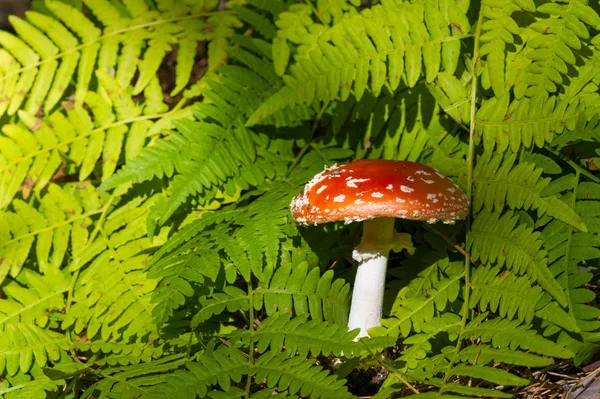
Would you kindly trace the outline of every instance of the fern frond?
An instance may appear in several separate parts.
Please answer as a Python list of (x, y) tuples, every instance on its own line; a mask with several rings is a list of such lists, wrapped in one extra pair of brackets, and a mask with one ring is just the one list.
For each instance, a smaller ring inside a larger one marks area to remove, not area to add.
[[(271, 274), (279, 258), (281, 243), (285, 237), (283, 231), (286, 227), (289, 215), (289, 204), (291, 196), (289, 187), (270, 191), (245, 207), (230, 206), (217, 213), (205, 214), (202, 218), (191, 223), (182, 230), (180, 235), (173, 237), (155, 257), (149, 266), (149, 276), (157, 281), (158, 286), (154, 293), (153, 301), (157, 305), (154, 309), (154, 317), (160, 325), (173, 314), (173, 311), (183, 305), (188, 297), (193, 295), (192, 285), (202, 284), (206, 286), (212, 285), (205, 277), (214, 282), (219, 274), (224, 272), (227, 280), (230, 284), (234, 282), (237, 273), (246, 281), (251, 281), (251, 274), (266, 282), (266, 287), (273, 286), (276, 277), (269, 283), (270, 275), (263, 275), (263, 269)], [(227, 303), (228, 309), (247, 307), (248, 296), (238, 288), (230, 286), (203, 304), (198, 323), (204, 321), (215, 313), (220, 313)], [(290, 270), (286, 268), (275, 273), (287, 273), (285, 279), (289, 278)], [(265, 302), (271, 301), (271, 295), (266, 295)], [(308, 273), (308, 269), (304, 267), (304, 276)]]
[(500, 267), (506, 266), (509, 270), (513, 270), (519, 275), (525, 274), (539, 285), (562, 305), (566, 305), (567, 301), (565, 294), (553, 275), (548, 268), (547, 253), (542, 248), (543, 242), (540, 238), (540, 234), (523, 224), (519, 224), (519, 217), (510, 212), (506, 212), (502, 216), (482, 210), (475, 218), (472, 225), (472, 230), (467, 245), (474, 260), (480, 260), (483, 264), (496, 263)]
[[(74, 164), (77, 169), (79, 181), (83, 181), (98, 174), (102, 180), (108, 179), (114, 172), (122, 155), (126, 160), (137, 156), (145, 144), (146, 139), (153, 129), (160, 128), (159, 122), (153, 124), (153, 119), (186, 116), (179, 113), (165, 114), (165, 108), (157, 109), (156, 103), (151, 101), (144, 107), (139, 107), (117, 82), (107, 74), (97, 73), (97, 77), (101, 84), (102, 89), (110, 93), (105, 96), (88, 91), (83, 105), (74, 105), (64, 113), (58, 111), (43, 119), (39, 119), (23, 112), (19, 112), (21, 123), (4, 125), (0, 138), (0, 208), (5, 208), (21, 189), (23, 198), (28, 198), (32, 190), (39, 194), (53, 178), (59, 177), (63, 170)], [(161, 95), (159, 91), (159, 103), (164, 106)]]
[(516, 376), (507, 371), (502, 369), (489, 367), (485, 366), (461, 364), (450, 369), (450, 375), (467, 377), (479, 379), (491, 382), (498, 385), (519, 386), (528, 385), (529, 380)]
[(65, 274), (56, 268), (50, 268), (42, 275), (28, 269), (22, 270), (17, 279), (1, 286), (5, 298), (0, 299), (0, 332), (6, 325), (19, 323), (35, 325), (42, 327), (47, 327), (50, 316), (53, 312), (61, 312), (65, 304), (64, 295), (68, 290), (71, 283)]
[[(13, 36), (4, 32), (0, 35), (0, 44), (12, 55), (12, 59), (20, 65), (4, 71), (0, 79), (4, 86), (3, 95), (11, 101), (4, 101), (0, 107), (0, 115), (6, 111), (11, 115), (21, 108), (21, 103), (27, 98), (27, 102), (22, 109), (29, 114), (36, 114), (41, 106), (47, 115), (66, 94), (72, 78), (76, 77), (75, 102), (82, 104), (91, 85), (96, 63), (100, 73), (112, 73), (121, 87), (130, 88), (135, 74), (140, 74), (131, 90), (133, 94), (141, 94), (156, 75), (163, 58), (172, 51), (171, 45), (178, 47), (175, 94), (187, 86), (191, 77), (191, 63), (196, 51), (195, 44), (203, 40), (221, 40), (215, 47), (223, 46), (234, 33), (233, 29), (217, 29), (220, 17), (204, 20), (218, 4), (212, 3), (183, 5), (171, 9), (169, 15), (153, 12), (146, 6), (134, 5), (130, 2), (115, 4), (105, 0), (86, 0), (86, 6), (94, 14), (95, 20), (75, 8), (60, 1), (46, 0), (46, 7), (52, 12), (52, 16), (30, 11), (25, 20), (12, 17), (11, 22), (17, 34)], [(223, 62), (217, 57), (208, 57), (212, 64)], [(214, 29), (209, 35), (205, 32), (210, 28)]]
[(96, 357), (93, 363), (98, 366), (114, 366), (118, 365), (123, 366), (140, 363), (141, 362), (147, 363), (152, 361), (165, 355), (165, 348), (163, 344), (158, 344), (151, 342), (144, 342), (143, 339), (135, 342), (122, 342), (106, 341), (99, 339), (90, 340), (82, 339), (71, 342), (70, 349), (86, 353), (93, 353)]
[(85, 326), (87, 334), (91, 339), (99, 333), (103, 340), (117, 340), (122, 337), (126, 340), (133, 336), (140, 336), (155, 331), (155, 326), (152, 320), (151, 294), (156, 282), (149, 279), (144, 271), (149, 255), (143, 253), (163, 243), (165, 231), (152, 242), (147, 237), (146, 223), (147, 213), (152, 201), (138, 197), (111, 213), (100, 228), (100, 235), (89, 244), (83, 259), (71, 265), (71, 270), (77, 270), (85, 263), (90, 262), (79, 277), (73, 297), (73, 304), (68, 310), (62, 324), (63, 329), (73, 327), (74, 333), (80, 333)]
[[(520, 34), (520, 29), (518, 24), (514, 17), (516, 11), (523, 11), (534, 12), (536, 9), (534, 2), (529, 0), (505, 0), (497, 1), (487, 0), (482, 2), (481, 12), (485, 16), (485, 21), (481, 26), (481, 34), (480, 38), (482, 45), (480, 49), (480, 54), (486, 61), (482, 78), (483, 82), (488, 82), (492, 88), (496, 97), (502, 97), (506, 92), (506, 75), (505, 71), (506, 67), (506, 46), (514, 44), (515, 41), (514, 36)], [(484, 87), (488, 88), (484, 83)]]
[(206, 397), (208, 391), (211, 386), (217, 385), (226, 392), (231, 388), (232, 382), (240, 382), (242, 376), (250, 374), (250, 364), (247, 359), (247, 355), (236, 349), (222, 346), (211, 352), (203, 352), (196, 361), (184, 363), (187, 370), (178, 370), (164, 378), (164, 384), (158, 384), (144, 397), (153, 398), (176, 397), (187, 398)]
[(473, 180), (475, 187), (473, 205), (474, 210), (478, 212), (484, 207), (488, 212), (504, 210), (505, 205), (512, 209), (537, 210), (538, 217), (547, 214), (584, 231), (588, 230), (581, 217), (574, 212), (569, 206), (554, 195), (545, 195), (544, 189), (549, 185), (551, 179), (541, 177), (543, 170), (531, 163), (521, 162), (516, 165), (516, 154), (493, 154), (488, 151), (478, 158), (477, 166), (475, 167)]
[(41, 272), (45, 272), (62, 267), (66, 255), (69, 249), (74, 257), (79, 257), (89, 234), (88, 227), (93, 224), (92, 217), (102, 212), (102, 206), (97, 195), (90, 185), (73, 190), (64, 190), (56, 185), (49, 185), (47, 194), (41, 199), (39, 209), (21, 200), (15, 200), (11, 203), (16, 212), (0, 212), (0, 258), (2, 262), (0, 266), (0, 283), (9, 273), (13, 278), (18, 275), (26, 261), (34, 242), (38, 262), (37, 266)]
[(7, 375), (0, 384), (0, 394), (3, 398), (10, 399), (28, 399), (32, 398), (39, 399), (43, 399), (48, 397), (49, 392), (53, 392), (58, 390), (60, 386), (64, 386), (66, 382), (64, 378), (51, 379), (45, 375), (41, 367), (34, 365), (29, 374), (18, 374), (14, 376)]
[(477, 129), (486, 149), (492, 149), (496, 147), (499, 152), (504, 152), (509, 148), (514, 152), (518, 151), (521, 145), (528, 147), (532, 146), (541, 147), (552, 141), (557, 134), (567, 135), (571, 132), (581, 127), (581, 121), (584, 116), (578, 98), (571, 102), (565, 101), (557, 101), (557, 97), (535, 96), (530, 98), (526, 97), (510, 101), (509, 97), (506, 93), (503, 97), (493, 97), (484, 101), (476, 113)]
[(353, 344), (356, 333), (348, 332), (347, 326), (340, 324), (332, 324), (316, 320), (308, 320), (308, 314), (303, 314), (292, 318), (289, 312), (278, 312), (263, 320), (251, 337), (242, 336), (243, 340), (254, 339), (258, 353), (264, 353), (269, 347), (272, 352), (283, 349), (288, 353), (308, 357), (309, 352), (314, 356), (334, 354), (339, 357), (342, 353), (346, 356), (350, 356), (355, 349)]
[(271, 115), (287, 107), (316, 102), (326, 102), (340, 98), (343, 102), (352, 92), (357, 99), (361, 98), (367, 88), (377, 97), (385, 84), (394, 90), (398, 87), (403, 76), (406, 84), (410, 87), (414, 86), (423, 73), (428, 82), (433, 81), (441, 68), (453, 74), (457, 64), (461, 39), (467, 35), (453, 33), (452, 23), (461, 24), (465, 33), (470, 27), (462, 10), (453, 4), (432, 2), (398, 3), (388, 0), (365, 11), (359, 15), (342, 20), (327, 32), (307, 53), (308, 57), (300, 58), (290, 68), (290, 72), (285, 78), (286, 85), (258, 108), (248, 121), (248, 125), (259, 124)]
[(598, 346), (597, 342), (600, 335), (600, 323), (597, 318), (600, 314), (593, 304), (595, 294), (584, 286), (593, 278), (591, 273), (581, 271), (577, 265), (585, 265), (586, 261), (594, 260), (600, 258), (600, 244), (598, 224), (598, 215), (600, 195), (600, 185), (592, 182), (580, 182), (576, 176), (566, 174), (567, 190), (572, 191), (570, 201), (572, 206), (583, 218), (590, 228), (590, 232), (575, 232), (572, 227), (565, 224), (558, 220), (554, 220), (547, 224), (542, 231), (542, 236), (545, 240), (545, 246), (549, 253), (550, 269), (557, 276), (557, 280), (566, 292), (568, 303), (566, 311), (550, 308), (539, 316), (551, 324), (545, 329), (548, 334), (560, 331), (557, 326), (565, 328), (565, 320), (574, 320), (576, 327), (567, 330), (578, 332), (580, 336), (561, 332), (558, 341), (564, 343), (577, 354), (576, 361), (580, 362), (591, 356)]
[(210, 297), (201, 299), (202, 308), (194, 317), (192, 325), (197, 326), (216, 314), (221, 313), (226, 307), (229, 311), (242, 310), (247, 310), (252, 302), (252, 306), (257, 310), (264, 308), (269, 317), (279, 311), (289, 312), (294, 311), (297, 315), (310, 314), (311, 318), (318, 321), (325, 320), (337, 324), (343, 324), (347, 322), (350, 293), (350, 286), (341, 279), (334, 279), (334, 274), (331, 270), (322, 274), (318, 268), (309, 268), (305, 261), (293, 267), (289, 264), (283, 264), (275, 272), (271, 280), (263, 283), (257, 288), (253, 290), (252, 298), (245, 292), (235, 287), (225, 287), (224, 292), (217, 292)]
[(258, 52), (255, 42), (243, 42), (244, 48), (231, 49), (229, 53), (244, 66), (227, 66), (218, 71), (219, 80), (210, 80), (204, 93), (206, 101), (196, 107), (194, 114), (198, 121), (177, 121), (177, 130), (164, 140), (157, 140), (156, 146), (146, 148), (135, 160), (128, 162), (124, 168), (100, 187), (105, 190), (130, 182), (139, 183), (158, 177), (172, 177), (168, 193), (158, 199), (149, 217), (151, 223), (157, 221), (160, 226), (192, 195), (200, 194), (204, 205), (216, 198), (220, 191), (235, 192), (237, 188), (257, 187), (267, 179), (272, 179), (279, 173), (273, 161), (267, 158), (265, 148), (268, 144), (261, 140), (256, 133), (244, 127), (247, 116), (256, 108), (264, 96), (272, 90), (273, 85), (279, 86), (279, 78), (269, 68), (268, 61), (245, 48), (249, 47)]
[(470, 345), (460, 351), (459, 356), (461, 360), (472, 364), (476, 363), (482, 365), (492, 363), (501, 363), (525, 366), (530, 367), (544, 367), (553, 363), (553, 359), (539, 356), (533, 354), (519, 351), (515, 351), (507, 348), (494, 348), (487, 345)]
[(266, 379), (268, 387), (277, 387), (278, 390), (287, 391), (291, 394), (299, 393), (302, 396), (309, 396), (313, 398), (329, 398), (333, 397), (340, 398), (349, 398), (354, 397), (348, 391), (345, 385), (345, 380), (341, 379), (318, 366), (314, 365), (314, 361), (308, 360), (301, 356), (295, 357), (289, 357), (285, 354), (279, 354), (276, 352), (267, 352), (260, 357), (256, 362), (253, 367), (256, 371), (254, 377), (255, 381), (262, 381)]
[(499, 267), (480, 266), (473, 271), (472, 280), (472, 292), (469, 306), (473, 309), (476, 305), (483, 311), (489, 310), (509, 319), (516, 317), (521, 321), (529, 324), (533, 319), (537, 301), (542, 291), (540, 287), (536, 286), (532, 286), (530, 281), (525, 277), (517, 277), (510, 272), (506, 272), (502, 273)]
[(570, 358), (573, 354), (571, 351), (541, 336), (535, 331), (526, 326), (522, 325), (516, 320), (511, 321), (501, 318), (489, 320), (485, 320), (486, 314), (474, 318), (466, 327), (461, 334), (461, 339), (469, 338), (474, 339), (480, 338), (483, 343), (491, 343), (494, 348), (503, 348), (528, 350), (542, 355), (560, 358)]
[(423, 325), (422, 332), (413, 334), (401, 342), (406, 346), (401, 355), (395, 362), (396, 366), (403, 370), (413, 370), (419, 366), (421, 361), (423, 361), (428, 355), (432, 353), (434, 338), (442, 340), (440, 333), (447, 333), (449, 340), (455, 340), (458, 336), (460, 329), (460, 319), (458, 315), (449, 312), (445, 312), (439, 317), (435, 317), (430, 319)]
[(21, 323), (5, 325), (0, 332), (0, 373), (13, 376), (19, 372), (25, 373), (29, 371), (34, 361), (41, 367), (45, 367), (48, 360), (55, 362), (59, 361), (64, 352), (69, 346), (68, 338), (62, 334), (56, 333), (50, 330), (44, 329), (32, 324)]
[(530, 97), (556, 92), (563, 84), (564, 77), (568, 74), (568, 68), (574, 66), (576, 62), (575, 51), (580, 50), (583, 44), (581, 40), (586, 40), (590, 37), (589, 28), (596, 29), (600, 26), (600, 17), (596, 11), (584, 2), (576, 1), (568, 1), (563, 4), (559, 3), (546, 3), (537, 7), (537, 12), (549, 16), (533, 23), (529, 28), (540, 33), (528, 41), (525, 49), (527, 58), (533, 61), (527, 67), (524, 81), (526, 86), (524, 94)]
[(449, 262), (446, 258), (427, 268), (411, 281), (407, 288), (400, 292), (391, 310), (392, 318), (382, 319), (382, 328), (375, 328), (376, 335), (383, 335), (384, 331), (386, 335), (399, 336), (408, 336), (411, 331), (421, 332), (426, 324), (435, 316), (444, 311), (448, 305), (457, 299), (460, 291), (460, 281), (463, 277), (464, 271), (460, 262)]
[(114, 367), (102, 369), (100, 375), (104, 378), (88, 387), (81, 397), (89, 399), (94, 398), (97, 392), (102, 392), (117, 397), (138, 397), (142, 396), (147, 397), (151, 395), (154, 390), (170, 378), (174, 371), (186, 363), (185, 357), (180, 354), (166, 356), (162, 358), (148, 363), (144, 363), (132, 366)]

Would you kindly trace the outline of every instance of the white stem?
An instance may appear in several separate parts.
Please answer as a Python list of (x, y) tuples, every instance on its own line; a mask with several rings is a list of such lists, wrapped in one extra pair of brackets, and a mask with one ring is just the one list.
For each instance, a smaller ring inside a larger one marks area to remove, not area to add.
[(349, 320), (349, 329), (361, 328), (358, 337), (368, 336), (367, 329), (380, 325), (379, 319), (381, 318), (386, 273), (389, 251), (394, 245), (394, 218), (377, 218), (364, 221), (362, 241), (353, 252), (353, 258), (359, 263), (353, 291)]
[(385, 285), (386, 273), (389, 250), (375, 255), (354, 250), (353, 257), (360, 262), (358, 268), (354, 285), (348, 325), (349, 330), (360, 328), (360, 332), (358, 337), (368, 336), (367, 329), (380, 325), (380, 320), (382, 313), (382, 308)]

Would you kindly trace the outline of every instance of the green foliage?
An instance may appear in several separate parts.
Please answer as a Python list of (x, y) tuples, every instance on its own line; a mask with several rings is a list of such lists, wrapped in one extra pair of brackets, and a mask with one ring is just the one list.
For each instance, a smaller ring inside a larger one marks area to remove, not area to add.
[[(600, 179), (596, 171), (600, 148), (600, 21), (598, 5), (581, 1), (485, 0), (481, 2), (434, 0), (229, 0), (223, 8), (218, 0), (38, 0), (24, 19), (11, 17), (14, 33), (0, 32), (0, 396), (9, 398), (184, 398), (355, 397), (354, 370), (373, 366), (391, 371), (381, 385), (372, 387), (373, 398), (397, 397), (409, 383), (420, 387), (422, 398), (507, 398), (528, 382), (522, 368), (550, 367), (556, 358), (582, 363), (600, 350), (600, 313), (595, 293), (600, 255)], [(447, 227), (402, 221), (395, 228), (412, 234), (416, 253), (391, 255), (382, 324), (357, 342), (347, 323), (355, 265), (350, 256), (362, 233), (356, 224), (297, 227), (289, 213), (289, 202), (322, 167), (363, 158), (408, 160), (432, 165), (456, 181), (470, 196), (470, 220)]]

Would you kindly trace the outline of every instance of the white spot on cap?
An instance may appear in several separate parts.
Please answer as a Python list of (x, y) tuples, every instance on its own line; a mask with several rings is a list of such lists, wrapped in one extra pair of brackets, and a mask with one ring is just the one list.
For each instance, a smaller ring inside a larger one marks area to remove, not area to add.
[(354, 203), (357, 205), (360, 205), (364, 203), (364, 201), (360, 199), (356, 199)]
[(421, 175), (429, 176), (431, 174), (425, 170), (419, 170), (415, 172), (416, 174)]
[(415, 210), (414, 209), (413, 214), (412, 216), (414, 217), (418, 217), (420, 214), (421, 213), (417, 210)]
[(326, 209), (325, 208), (324, 213), (329, 213), (330, 211), (330, 209)]
[(344, 202), (345, 198), (345, 195), (341, 194), (339, 195), (335, 197), (334, 197), (333, 201), (339, 203), (340, 203)]
[(408, 175), (407, 180), (413, 182), (414, 181), (414, 177), (413, 176), (409, 176)]
[(454, 188), (449, 188), (446, 190), (452, 193), (455, 193), (456, 191), (456, 189)]
[(428, 200), (432, 200), (434, 204), (435, 203), (439, 202), (439, 201), (436, 197), (438, 196), (435, 194), (430, 193), (426, 195)]
[(401, 185), (400, 187), (401, 191), (408, 193), (410, 193), (414, 191), (414, 189), (404, 185)]
[(319, 194), (323, 192), (327, 187), (327, 185), (324, 185), (320, 187), (316, 192), (316, 194)]
[(357, 183), (361, 183), (371, 180), (369, 179), (350, 179), (352, 180), (348, 180), (346, 184), (348, 187), (357, 188), (359, 187), (355, 184)]
[(430, 180), (422, 178), (420, 179), (427, 184), (432, 184), (435, 182), (432, 180)]
[(372, 197), (377, 198), (381, 198), (385, 195), (384, 194), (379, 192), (375, 192), (371, 194)]
[(435, 174), (442, 178), (446, 178), (446, 176), (445, 176), (439, 172), (440, 171), (435, 170)]
[(396, 202), (401, 203), (405, 203), (406, 201), (406, 200), (399, 197), (396, 197)]
[(386, 186), (386, 189), (391, 190), (393, 190), (393, 186), (394, 185), (390, 184)]

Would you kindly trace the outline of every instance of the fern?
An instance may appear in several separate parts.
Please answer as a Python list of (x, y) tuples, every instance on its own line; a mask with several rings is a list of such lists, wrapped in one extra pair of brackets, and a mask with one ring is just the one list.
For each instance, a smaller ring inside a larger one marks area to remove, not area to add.
[(91, 217), (103, 211), (100, 200), (91, 186), (85, 186), (70, 193), (53, 184), (48, 188), (48, 193), (42, 198), (39, 210), (21, 200), (14, 200), (13, 205), (15, 212), (4, 212), (0, 214), (0, 222), (2, 226), (2, 244), (0, 244), (0, 256), (3, 261), (0, 267), (0, 277), (2, 281), (9, 274), (13, 277), (17, 277), (35, 241), (39, 271), (45, 272), (52, 269), (61, 267), (68, 249), (77, 257), (81, 256), (89, 234), (89, 228), (92, 224)]
[(593, 299), (593, 293), (584, 286), (593, 276), (588, 273), (581, 273), (576, 265), (595, 258), (599, 255), (597, 247), (599, 242), (598, 237), (597, 227), (592, 227), (597, 219), (593, 210), (597, 207), (597, 203), (600, 186), (596, 183), (584, 182), (580, 183), (576, 176), (566, 176), (571, 183), (571, 205), (585, 218), (586, 222), (593, 231), (588, 233), (580, 232), (574, 232), (572, 228), (559, 221), (555, 220), (546, 225), (542, 233), (546, 239), (546, 243), (552, 263), (550, 267), (553, 272), (559, 276), (558, 280), (565, 290), (569, 291), (566, 314), (547, 314), (545, 318), (551, 325), (547, 330), (554, 333), (563, 323), (561, 319), (571, 318), (575, 321), (579, 335), (571, 335), (563, 332), (561, 342), (569, 342), (569, 348), (578, 354), (576, 360), (580, 361), (594, 351), (597, 345), (595, 344), (600, 328), (600, 324), (597, 320), (597, 308), (588, 305)]
[(547, 92), (551, 93), (557, 91), (557, 85), (561, 85), (569, 67), (575, 63), (575, 55), (573, 51), (582, 49), (582, 41), (589, 38), (589, 27), (597, 28), (600, 24), (600, 18), (595, 10), (584, 3), (573, 1), (566, 4), (544, 4), (537, 7), (537, 12), (548, 15), (547, 19), (538, 21), (529, 28), (535, 30), (541, 34), (530, 39), (527, 44), (526, 55), (532, 62), (526, 69), (525, 81), (527, 85), (524, 94), (532, 97), (537, 94), (545, 95)]
[[(153, 331), (151, 297), (154, 284), (144, 273), (145, 263), (147, 256), (140, 252), (150, 249), (159, 243), (158, 239), (151, 243), (147, 237), (146, 226), (147, 210), (151, 201), (144, 202), (142, 198), (138, 198), (117, 210), (107, 217), (96, 240), (90, 243), (86, 255), (87, 261), (93, 260), (81, 275), (73, 297), (74, 304), (67, 313), (61, 327), (66, 328), (74, 325), (74, 330), (77, 334), (86, 326), (87, 334), (92, 337), (98, 333), (106, 340), (112, 337), (114, 341), (122, 336), (126, 340), (133, 336), (142, 336)], [(77, 268), (76, 264), (70, 268)]]
[(519, 219), (514, 214), (507, 212), (501, 216), (483, 211), (476, 216), (472, 228), (471, 240), (467, 244), (475, 260), (479, 260), (483, 263), (496, 263), (500, 266), (506, 266), (510, 270), (514, 270), (519, 274), (525, 273), (537, 282), (563, 306), (567, 303), (564, 293), (547, 267), (546, 252), (541, 249), (543, 241), (539, 239), (539, 233), (535, 233), (529, 228), (524, 225), (517, 225)]
[[(231, 49), (230, 54), (244, 66), (232, 66), (221, 69), (219, 82), (210, 82), (203, 94), (209, 100), (194, 111), (197, 122), (178, 121), (178, 132), (171, 134), (168, 140), (159, 141), (157, 147), (149, 147), (112, 179), (104, 183), (102, 189), (110, 189), (126, 182), (143, 182), (156, 177), (173, 176), (169, 194), (159, 199), (150, 217), (151, 221), (157, 219), (160, 226), (193, 194), (202, 193), (205, 203), (212, 201), (222, 190), (232, 196), (238, 187), (244, 189), (259, 185), (266, 179), (272, 179), (277, 173), (276, 162), (265, 154), (268, 144), (261, 140), (257, 134), (243, 126), (242, 120), (261, 102), (255, 94), (267, 92), (273, 84), (278, 84), (278, 78), (268, 70), (268, 62), (250, 51), (259, 51), (255, 43), (249, 42), (250, 49)], [(247, 67), (258, 69), (259, 73), (254, 72)], [(182, 158), (186, 162), (176, 162)]]
[[(94, 21), (77, 9), (61, 2), (48, 0), (45, 4), (56, 18), (36, 12), (29, 12), (26, 20), (12, 18), (11, 22), (18, 36), (2, 33), (0, 43), (21, 66), (3, 75), (4, 87), (13, 90), (3, 90), (5, 96), (10, 98), (10, 102), (5, 101), (1, 113), (7, 112), (12, 115), (19, 109), (29, 91), (24, 109), (28, 114), (35, 114), (41, 106), (47, 115), (64, 95), (72, 77), (76, 76), (75, 99), (78, 104), (83, 103), (95, 70), (94, 65), (97, 61), (100, 73), (112, 73), (121, 87), (129, 87), (135, 74), (140, 73), (131, 93), (139, 94), (148, 86), (155, 76), (162, 59), (170, 50), (171, 43), (179, 46), (175, 94), (185, 87), (189, 81), (195, 48), (189, 41), (197, 42), (208, 38), (204, 31), (209, 25), (203, 22), (187, 23), (189, 19), (200, 19), (217, 6), (215, 1), (202, 1), (175, 8), (174, 13), (162, 19), (145, 4), (138, 2), (126, 2), (119, 9), (106, 0), (86, 0), (86, 5), (95, 17)], [(158, 7), (163, 10), (167, 8), (165, 4)], [(137, 66), (138, 58), (143, 61)], [(223, 60), (216, 58), (217, 63)]]
[[(290, 107), (300, 104), (311, 104), (315, 101), (326, 102), (339, 98), (344, 101), (350, 95), (351, 89), (357, 99), (361, 98), (368, 86), (376, 97), (386, 83), (393, 89), (397, 88), (403, 75), (406, 85), (414, 86), (423, 72), (428, 82), (434, 79), (441, 68), (453, 74), (458, 62), (457, 55), (458, 40), (465, 35), (454, 36), (448, 25), (441, 24), (436, 21), (446, 21), (457, 24), (462, 32), (469, 31), (469, 24), (461, 9), (448, 3), (421, 3), (396, 5), (393, 1), (383, 1), (381, 6), (375, 6), (362, 14), (340, 22), (319, 38), (317, 45), (312, 47), (307, 59), (302, 58), (291, 68), (284, 87), (257, 109), (247, 123), (252, 126), (285, 107)], [(422, 61), (426, 66), (422, 73)], [(428, 18), (423, 22), (424, 14)]]
[(502, 209), (506, 206), (512, 209), (537, 209), (539, 217), (545, 213), (586, 232), (587, 227), (581, 218), (566, 204), (554, 196), (544, 195), (544, 190), (551, 181), (547, 178), (541, 178), (542, 168), (536, 168), (534, 164), (520, 163), (515, 167), (516, 155), (512, 154), (499, 155), (492, 157), (490, 151), (482, 156), (478, 162), (478, 166), (474, 171), (475, 194), (473, 207), (477, 212), (484, 207), (489, 211)]
[[(187, 398), (352, 397), (357, 394), (381, 398), (406, 396), (411, 384), (425, 398), (510, 397), (532, 376), (527, 368), (549, 368), (557, 358), (581, 364), (598, 351), (600, 324), (594, 288), (599, 264), (600, 181), (596, 169), (600, 142), (598, 6), (577, 0), (543, 4), (525, 0), (469, 1), (218, 0), (42, 0), (22, 19), (11, 17), (14, 33), (0, 32), (0, 395), (7, 398), (82, 397), (180, 397)], [(361, 235), (359, 224), (297, 227), (289, 214), (289, 202), (322, 167), (364, 158), (414, 161), (429, 164), (456, 181), (471, 198), (470, 220), (449, 226), (398, 220), (395, 229), (413, 235), (415, 254), (391, 254), (382, 323), (358, 342), (346, 326), (354, 265), (351, 254)], [(367, 387), (355, 377), (371, 366), (388, 370), (385, 380)]]
[(536, 303), (541, 292), (540, 287), (534, 286), (525, 278), (518, 278), (509, 272), (502, 273), (498, 267), (486, 267), (484, 266), (479, 268), (474, 272), (472, 285), (473, 289), (473, 293), (470, 299), (470, 306), (473, 307), (476, 303), (480, 309), (499, 313), (501, 317), (506, 317), (512, 319), (516, 317), (520, 320), (528, 324), (533, 320), (535, 307)]
[(34, 325), (24, 324), (9, 324), (0, 334), (2, 338), (2, 346), (0, 349), (0, 371), (9, 375), (15, 375), (18, 371), (27, 372), (34, 361), (40, 366), (45, 366), (49, 360), (55, 362), (59, 360), (61, 355), (61, 349), (65, 350), (67, 347), (67, 341), (65, 337), (60, 334), (45, 330)]

